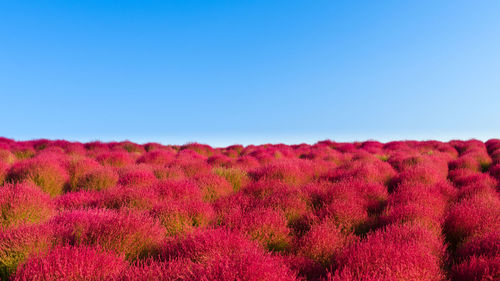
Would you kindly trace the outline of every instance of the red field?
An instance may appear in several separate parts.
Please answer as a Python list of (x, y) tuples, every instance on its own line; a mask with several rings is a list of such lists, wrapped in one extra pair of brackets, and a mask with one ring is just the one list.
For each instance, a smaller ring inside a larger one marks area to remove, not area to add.
[(0, 278), (7, 280), (500, 280), (500, 140), (478, 141), (425, 141), (341, 143), (323, 141), (313, 145), (286, 145), (234, 146), (219, 148), (194, 143), (181, 146), (166, 146), (154, 143), (140, 145), (130, 142), (100, 143), (80, 143), (41, 140), (20, 142), (0, 137)]

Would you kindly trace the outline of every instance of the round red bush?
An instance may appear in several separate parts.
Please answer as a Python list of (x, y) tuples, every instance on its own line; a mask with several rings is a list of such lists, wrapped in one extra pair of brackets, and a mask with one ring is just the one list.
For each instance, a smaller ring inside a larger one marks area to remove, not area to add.
[(122, 168), (118, 171), (119, 177), (118, 184), (125, 186), (135, 186), (140, 187), (149, 186), (157, 182), (157, 179), (151, 167), (144, 164), (138, 165), (132, 165)]
[(44, 225), (33, 225), (29, 226), (23, 225), (16, 228), (8, 229), (3, 229), (0, 232), (0, 280), (9, 280), (9, 276), (16, 271), (18, 264), (23, 263), (25, 259), (40, 252), (44, 252), (52, 246), (52, 229)]
[(88, 172), (96, 169), (102, 167), (99, 163), (93, 159), (86, 157), (76, 157), (69, 161), (67, 166), (67, 170), (69, 174), (69, 190), (77, 190), (77, 184), (81, 177)]
[(436, 281), (445, 279), (445, 275), (441, 268), (441, 258), (445, 252), (442, 239), (434, 234), (418, 226), (404, 225), (405, 226), (393, 225), (389, 227), (370, 233), (365, 239), (346, 248), (337, 260), (338, 268), (335, 273), (329, 276), (328, 280), (430, 280)]
[(320, 224), (314, 225), (311, 228), (301, 239), (298, 246), (298, 254), (309, 258), (327, 268), (331, 266), (338, 256), (346, 246), (354, 242), (356, 239), (354, 235), (348, 233), (344, 233), (339, 227), (327, 221)]
[(167, 150), (160, 149), (147, 152), (140, 157), (137, 161), (137, 163), (143, 163), (153, 165), (159, 165), (164, 166), (169, 164), (175, 160), (175, 153), (171, 151)]
[(106, 152), (101, 154), (96, 157), (96, 160), (99, 162), (103, 165), (108, 166), (119, 168), (124, 167), (128, 165), (130, 165), (134, 163), (134, 159), (132, 158), (128, 152), (116, 151), (112, 152)]
[[(223, 230), (207, 230), (209, 231), (198, 232), (176, 240), (167, 243), (160, 252), (160, 259), (167, 261), (191, 260), (192, 264), (188, 263), (188, 266), (177, 266), (173, 276), (181, 280), (219, 280), (223, 281), (238, 280), (249, 280), (253, 281), (262, 280), (296, 280), (296, 275), (284, 264), (283, 260), (278, 257), (269, 254), (252, 242), (239, 235)], [(169, 279), (168, 275), (165, 279)]]
[(76, 186), (76, 190), (94, 190), (98, 191), (102, 190), (107, 189), (116, 185), (118, 181), (119, 177), (117, 172), (113, 168), (109, 167), (99, 167), (99, 168), (89, 171), (82, 175), (78, 180)]
[(444, 224), (444, 228), (448, 238), (452, 243), (457, 244), (461, 242), (465, 239), (473, 235), (477, 235), (489, 232), (500, 228), (500, 200), (495, 196), (493, 195), (488, 197), (484, 196), (476, 196), (463, 199), (451, 208), (448, 213)]
[(67, 244), (79, 246), (80, 245), (99, 246), (106, 250), (110, 250), (123, 255), (129, 259), (134, 259), (146, 255), (162, 242), (164, 235), (164, 231), (159, 223), (145, 214), (128, 212), (120, 212), (112, 210), (102, 209), (95, 209), (93, 210), (76, 210), (65, 212), (52, 219), (49, 223), (53, 227), (57, 243), (63, 245)]
[(25, 183), (18, 183), (16, 184), (7, 184), (0, 187), (0, 226), (5, 226), (9, 227), (27, 223), (39, 223), (48, 220), (55, 212), (55, 207), (49, 196), (41, 191), (35, 186)]
[(120, 257), (94, 248), (84, 247), (77, 247), (61, 246), (53, 249), (45, 254), (40, 254), (30, 258), (21, 265), (12, 279), (15, 281), (27, 281), (29, 280), (38, 281), (88, 280), (89, 281), (93, 280), (97, 281), (106, 280), (117, 280), (118, 278), (127, 267), (127, 263)]
[(52, 159), (36, 158), (23, 160), (14, 164), (10, 169), (8, 173), (7, 179), (14, 182), (29, 181), (37, 185), (45, 192), (53, 196), (59, 195), (63, 192), (65, 184), (68, 182), (69, 177), (66, 171), (58, 162)]

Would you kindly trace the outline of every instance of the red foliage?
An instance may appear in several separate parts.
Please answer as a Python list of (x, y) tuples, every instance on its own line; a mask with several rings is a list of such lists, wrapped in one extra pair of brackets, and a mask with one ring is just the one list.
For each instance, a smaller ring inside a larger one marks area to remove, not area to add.
[(136, 186), (140, 187), (153, 185), (158, 181), (151, 167), (144, 164), (139, 165), (132, 165), (122, 168), (118, 170), (119, 176), (118, 184), (125, 186)]
[(107, 189), (116, 185), (118, 181), (119, 177), (117, 172), (113, 168), (109, 167), (99, 167), (99, 168), (89, 171), (85, 173), (80, 177), (76, 183), (76, 187), (75, 190), (98, 190), (96, 191)]
[(453, 280), (460, 281), (479, 281), (500, 280), (500, 256), (491, 257), (477, 256), (473, 256), (468, 259), (454, 266), (451, 271), (451, 275)]
[(298, 254), (307, 257), (320, 264), (325, 268), (332, 266), (332, 264), (338, 257), (346, 246), (356, 241), (355, 236), (349, 233), (345, 233), (338, 227), (330, 222), (327, 221), (313, 226), (301, 239), (298, 246)]
[(57, 243), (63, 245), (68, 244), (77, 246), (81, 245), (96, 246), (121, 254), (130, 259), (134, 259), (138, 257), (146, 255), (162, 242), (164, 235), (164, 230), (157, 222), (145, 214), (126, 212), (119, 212), (105, 209), (101, 210), (95, 209), (93, 210), (76, 210), (62, 213), (54, 218), (49, 223), (52, 227)]
[(118, 168), (133, 164), (134, 163), (134, 159), (132, 158), (128, 152), (120, 151), (115, 151), (113, 152), (106, 152), (99, 154), (96, 158), (96, 160), (102, 164), (102, 165), (114, 167)]
[(53, 196), (58, 195), (62, 193), (65, 185), (69, 179), (68, 173), (66, 171), (56, 160), (49, 158), (33, 158), (31, 159), (23, 160), (12, 165), (8, 173), (7, 180), (15, 182), (28, 181), (33, 183), (40, 187), (45, 192)]
[(85, 157), (76, 157), (69, 161), (66, 168), (69, 174), (70, 179), (69, 180), (69, 190), (77, 190), (77, 184), (81, 177), (86, 174), (86, 173), (101, 167), (101, 166), (98, 162), (91, 158)]
[(87, 280), (93, 280), (97, 281), (106, 280), (117, 280), (118, 278), (127, 267), (127, 263), (121, 257), (94, 248), (84, 247), (73, 247), (64, 246), (56, 248), (45, 254), (40, 254), (30, 258), (21, 265), (13, 277), (13, 281), (27, 281), (29, 280), (38, 281)]
[(223, 196), (227, 196), (233, 192), (233, 186), (223, 177), (213, 174), (205, 174), (203, 175), (199, 175), (193, 178), (201, 190), (203, 195), (203, 199), (208, 202), (212, 202), (219, 198)]
[(97, 142), (83, 144), (64, 141), (37, 140), (21, 142), (0, 138), (0, 279), (9, 280), (345, 280), (499, 280), (500, 218), (500, 139), (484, 143), (477, 140), (444, 142), (434, 141), (399, 141), (384, 144), (376, 141), (341, 143), (330, 141), (295, 145), (273, 144), (216, 148), (196, 143), (179, 146), (166, 146), (154, 143), (140, 145), (128, 141), (107, 143)]
[(10, 166), (11, 165), (9, 165), (5, 163), (0, 161), (0, 184), (1, 186), (4, 182), (7, 176), (8, 170)]
[(296, 280), (295, 274), (287, 268), (282, 259), (270, 255), (255, 244), (240, 236), (224, 230), (211, 230), (193, 234), (180, 239), (168, 242), (160, 251), (160, 259), (167, 261), (191, 261), (183, 266), (175, 266), (176, 271), (171, 269), (166, 271), (169, 275), (163, 275), (165, 279), (186, 280), (256, 280)]
[(156, 150), (150, 151), (142, 155), (137, 161), (137, 163), (143, 163), (155, 165), (167, 165), (169, 164), (175, 160), (175, 153), (171, 151), (167, 150), (160, 149)]
[(351, 246), (347, 247), (337, 260), (338, 269), (333, 274), (329, 276), (328, 280), (444, 280), (445, 276), (441, 268), (441, 263), (440, 258), (445, 254), (445, 249), (440, 238), (420, 227), (407, 225), (403, 226), (393, 225), (388, 228), (371, 233), (365, 239)]
[(19, 263), (22, 263), (27, 258), (38, 253), (47, 251), (52, 245), (52, 229), (44, 225), (28, 226), (23, 225), (12, 229), (1, 229), (0, 234), (0, 278), (3, 280), (9, 280), (9, 276), (15, 271)]
[(497, 196), (491, 195), (493, 196), (476, 196), (465, 198), (452, 207), (448, 213), (444, 224), (444, 228), (450, 241), (456, 244), (461, 242), (465, 239), (475, 235), (483, 234), (496, 229), (500, 229), (500, 201)]
[(41, 191), (35, 186), (24, 183), (20, 183), (16, 184), (7, 184), (0, 187), (0, 226), (15, 226), (27, 223), (38, 223), (48, 220), (55, 212), (55, 207), (49, 196)]

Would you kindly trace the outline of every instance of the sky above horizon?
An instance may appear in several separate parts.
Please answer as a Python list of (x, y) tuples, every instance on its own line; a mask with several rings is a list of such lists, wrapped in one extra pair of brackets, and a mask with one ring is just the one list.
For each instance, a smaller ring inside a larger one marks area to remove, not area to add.
[(20, 1), (0, 1), (0, 136), (22, 140), (42, 138), (85, 141), (96, 140), (124, 140), (178, 144), (195, 141), (212, 145), (315, 142), (326, 139), (342, 141), (421, 139), (477, 139), (500, 138), (500, 4), (496, 1), (218, 1)]

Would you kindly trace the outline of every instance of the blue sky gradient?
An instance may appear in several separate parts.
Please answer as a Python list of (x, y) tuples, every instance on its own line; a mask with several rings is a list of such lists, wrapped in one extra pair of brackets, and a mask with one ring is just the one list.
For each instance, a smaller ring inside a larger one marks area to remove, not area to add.
[(337, 141), (412, 139), (500, 138), (500, 1), (156, 1), (4, 1), (0, 2), (0, 135), (21, 140), (37, 138), (80, 140), (125, 140), (182, 144), (191, 141), (220, 145), (278, 142), (289, 143), (314, 142), (328, 138)]

